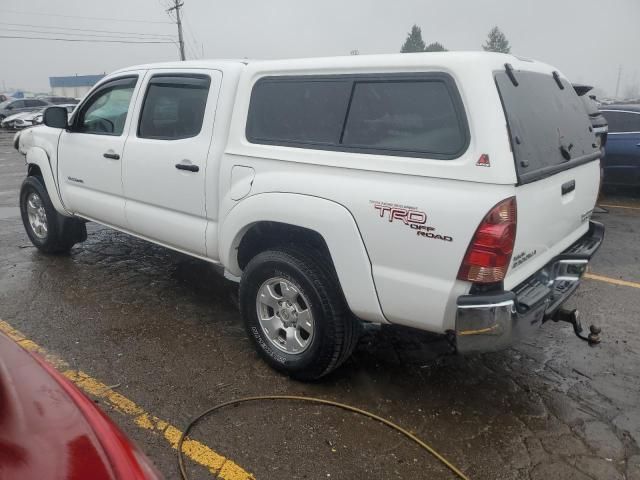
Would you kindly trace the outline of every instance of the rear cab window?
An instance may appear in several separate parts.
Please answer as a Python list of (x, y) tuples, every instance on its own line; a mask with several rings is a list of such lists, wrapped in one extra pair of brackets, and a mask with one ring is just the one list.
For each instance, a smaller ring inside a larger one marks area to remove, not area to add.
[(529, 183), (598, 158), (601, 153), (596, 144), (589, 120), (581, 100), (567, 81), (559, 76), (534, 72), (520, 71), (512, 71), (517, 86), (506, 71), (495, 72), (495, 80), (506, 116), (519, 184)]
[(253, 143), (350, 152), (442, 159), (458, 158), (466, 149), (469, 141), (467, 121), (457, 88), (451, 76), (439, 73), (417, 74), (338, 75), (332, 76), (265, 77), (255, 84), (252, 92), (246, 130), (247, 139)]

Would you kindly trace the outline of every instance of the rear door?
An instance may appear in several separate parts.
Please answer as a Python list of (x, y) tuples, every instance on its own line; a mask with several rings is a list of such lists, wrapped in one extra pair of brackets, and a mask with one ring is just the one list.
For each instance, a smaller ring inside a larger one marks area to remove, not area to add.
[(609, 124), (609, 133), (603, 161), (604, 175), (604, 182), (608, 184), (629, 185), (640, 185), (640, 112), (612, 110), (603, 110), (602, 112)]
[(126, 159), (123, 172), (123, 183), (126, 202), (126, 213), (129, 230), (163, 244), (201, 256), (206, 255), (205, 241), (206, 221), (205, 195), (217, 195), (217, 184), (205, 185), (206, 162), (211, 142), (218, 95), (223, 73), (215, 70), (188, 70), (155, 70), (147, 77), (143, 101), (139, 104), (125, 149)]
[(517, 211), (517, 234), (511, 265), (504, 283), (507, 288), (513, 287), (545, 265), (552, 257), (560, 253), (587, 231), (589, 219), (597, 198), (600, 178), (599, 149), (588, 118), (581, 101), (570, 84), (558, 74), (517, 71), (511, 75), (507, 72), (497, 72), (495, 78), (506, 116), (518, 180), (516, 189)]

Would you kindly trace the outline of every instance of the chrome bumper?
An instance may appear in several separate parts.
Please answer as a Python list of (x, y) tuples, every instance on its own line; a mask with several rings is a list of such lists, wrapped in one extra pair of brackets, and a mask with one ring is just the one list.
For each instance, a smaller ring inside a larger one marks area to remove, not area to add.
[(462, 354), (500, 350), (529, 335), (556, 312), (563, 303), (571, 296), (578, 286), (590, 259), (600, 246), (604, 237), (604, 227), (599, 223), (591, 222), (589, 232), (564, 252), (531, 277), (511, 291), (494, 292), (490, 294), (464, 295), (458, 298), (455, 335), (457, 351)]

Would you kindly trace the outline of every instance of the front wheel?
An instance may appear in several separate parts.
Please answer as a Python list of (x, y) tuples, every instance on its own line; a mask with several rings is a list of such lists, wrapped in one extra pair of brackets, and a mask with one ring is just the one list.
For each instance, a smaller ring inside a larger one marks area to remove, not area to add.
[(315, 380), (331, 372), (343, 363), (351, 354), (358, 340), (359, 322), (348, 309), (334, 271), (321, 255), (310, 255), (302, 250), (291, 247), (259, 253), (251, 260), (244, 271), (240, 287), (240, 307), (248, 334), (261, 356), (274, 368), (300, 380)]
[(23, 182), (20, 193), (20, 210), (25, 230), (31, 241), (38, 249), (46, 253), (59, 253), (68, 252), (74, 244), (86, 240), (86, 228), (83, 222), (77, 219), (61, 216), (55, 209), (41, 179), (35, 176), (29, 176)]

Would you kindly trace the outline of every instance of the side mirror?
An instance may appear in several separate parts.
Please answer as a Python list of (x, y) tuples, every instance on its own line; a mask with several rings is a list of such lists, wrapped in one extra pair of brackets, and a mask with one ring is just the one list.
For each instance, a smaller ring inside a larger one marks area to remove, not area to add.
[(11, 105), (9, 105), (4, 108), (7, 110), (13, 110), (14, 107)]
[(47, 126), (54, 128), (65, 129), (68, 127), (68, 121), (67, 112), (66, 108), (57, 106), (53, 106), (45, 109), (43, 116), (43, 123)]

